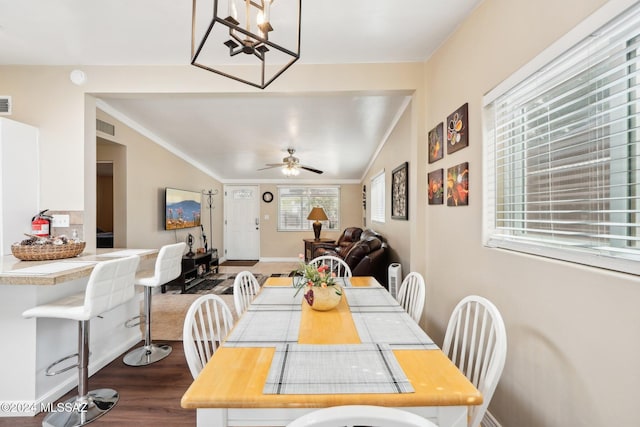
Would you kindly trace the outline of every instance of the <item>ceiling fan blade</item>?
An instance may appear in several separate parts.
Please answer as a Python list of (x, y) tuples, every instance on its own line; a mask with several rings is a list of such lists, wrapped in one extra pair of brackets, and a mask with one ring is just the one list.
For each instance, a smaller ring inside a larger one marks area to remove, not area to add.
[(307, 166), (303, 165), (299, 165), (300, 168), (312, 172), (319, 174), (323, 174), (323, 171)]
[(284, 166), (286, 164), (280, 163), (278, 164), (266, 164), (266, 167), (258, 169), (257, 169), (258, 171), (270, 169)]

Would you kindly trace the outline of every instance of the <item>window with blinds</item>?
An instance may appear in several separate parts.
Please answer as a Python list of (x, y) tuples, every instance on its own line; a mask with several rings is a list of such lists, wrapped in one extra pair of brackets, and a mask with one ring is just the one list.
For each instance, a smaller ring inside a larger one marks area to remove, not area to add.
[(639, 111), (640, 107), (640, 6), (634, 6), (595, 31), (589, 31), (582, 41), (574, 45), (527, 77), (505, 88), (499, 88), (485, 97), (485, 165), (487, 176), (485, 192), (486, 244), (636, 274), (640, 273), (640, 205)]
[(374, 221), (384, 223), (385, 221), (385, 173), (384, 170), (371, 179), (371, 221)]
[(340, 230), (340, 190), (339, 186), (326, 186), (322, 187), (312, 186), (280, 186), (278, 190), (278, 231), (298, 231), (311, 230), (313, 221), (306, 220), (313, 207), (319, 206), (323, 208), (329, 220), (327, 221), (322, 221), (323, 226), (323, 230)]

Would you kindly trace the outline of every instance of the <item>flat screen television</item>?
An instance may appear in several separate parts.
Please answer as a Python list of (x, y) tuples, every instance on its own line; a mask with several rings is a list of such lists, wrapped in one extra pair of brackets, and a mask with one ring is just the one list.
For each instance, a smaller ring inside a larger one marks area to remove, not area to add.
[(172, 188), (165, 188), (165, 230), (171, 230), (195, 227), (199, 227), (201, 223), (201, 193), (197, 192)]

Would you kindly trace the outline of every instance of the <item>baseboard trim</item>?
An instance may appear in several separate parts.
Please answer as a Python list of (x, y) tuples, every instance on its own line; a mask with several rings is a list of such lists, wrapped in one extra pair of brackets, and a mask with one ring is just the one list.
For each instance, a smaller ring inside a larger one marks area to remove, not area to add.
[(300, 261), (300, 259), (296, 257), (286, 258), (273, 257), (263, 258), (262, 257), (258, 260), (261, 262), (296, 262)]

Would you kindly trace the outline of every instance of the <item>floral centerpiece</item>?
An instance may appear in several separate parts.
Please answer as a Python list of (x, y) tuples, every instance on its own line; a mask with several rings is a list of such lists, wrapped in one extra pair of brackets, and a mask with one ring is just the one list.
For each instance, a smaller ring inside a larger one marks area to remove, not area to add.
[(342, 294), (342, 287), (335, 281), (336, 274), (330, 271), (329, 265), (317, 265), (301, 263), (300, 268), (296, 271), (293, 282), (297, 290), (295, 296), (304, 289), (304, 298), (312, 309), (323, 311), (334, 308), (340, 301)]

